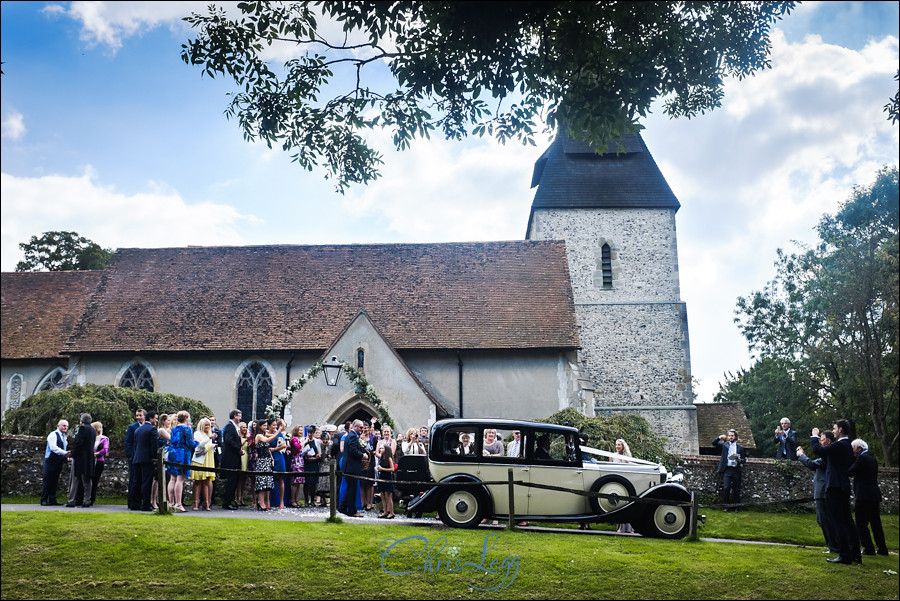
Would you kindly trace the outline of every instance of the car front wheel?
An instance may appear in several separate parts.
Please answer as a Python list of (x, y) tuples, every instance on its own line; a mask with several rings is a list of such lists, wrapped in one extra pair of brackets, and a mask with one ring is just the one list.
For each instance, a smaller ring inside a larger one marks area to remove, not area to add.
[(440, 520), (449, 527), (460, 528), (474, 528), (478, 525), (488, 512), (488, 498), (482, 489), (472, 487), (466, 488), (450, 489), (443, 497), (438, 509)]
[(648, 504), (646, 512), (638, 523), (633, 524), (634, 528), (641, 534), (648, 537), (671, 539), (680, 539), (687, 535), (690, 525), (689, 512), (691, 508), (680, 503), (690, 503), (690, 494), (678, 488), (663, 487), (658, 491), (654, 491), (645, 496), (645, 498), (653, 498), (680, 504)]

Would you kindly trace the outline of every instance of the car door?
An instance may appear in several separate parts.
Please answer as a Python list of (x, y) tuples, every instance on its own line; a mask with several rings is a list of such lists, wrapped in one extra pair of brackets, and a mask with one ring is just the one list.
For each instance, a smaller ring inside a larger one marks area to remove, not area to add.
[[(532, 434), (533, 439), (528, 446), (529, 460), (528, 470), (530, 483), (558, 487), (580, 491), (584, 491), (584, 479), (583, 470), (573, 451), (576, 442), (573, 433), (554, 431), (544, 431), (535, 429)], [(587, 513), (587, 497), (560, 491), (537, 488), (529, 488), (527, 514), (533, 516), (578, 515)]]
[[(509, 469), (513, 470), (513, 481), (525, 483), (530, 481), (529, 467), (526, 462), (524, 456), (514, 457), (507, 456), (508, 443), (512, 440), (512, 430), (500, 429), (492, 429), (495, 434), (494, 439), (501, 443), (501, 455), (493, 456), (485, 454), (484, 449), (486, 442), (486, 432), (489, 428), (481, 432), (481, 444), (478, 451), (482, 453), (478, 467), (478, 476), (480, 480), (485, 481), (502, 482), (502, 484), (488, 485), (493, 501), (493, 513), (499, 515), (509, 515), (509, 494), (508, 479)], [(517, 515), (522, 515), (527, 511), (529, 489), (524, 486), (514, 486), (515, 504), (515, 511)]]

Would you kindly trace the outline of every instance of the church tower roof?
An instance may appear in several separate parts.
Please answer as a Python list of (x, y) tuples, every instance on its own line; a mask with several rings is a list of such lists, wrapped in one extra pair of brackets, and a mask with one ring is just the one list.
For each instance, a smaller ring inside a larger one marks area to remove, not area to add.
[(677, 210), (680, 204), (656, 164), (640, 135), (628, 135), (610, 142), (607, 152), (600, 154), (594, 152), (586, 142), (568, 137), (566, 129), (560, 129), (556, 139), (535, 163), (531, 187), (537, 187), (532, 206), (532, 217), (535, 209), (570, 208), (669, 208)]

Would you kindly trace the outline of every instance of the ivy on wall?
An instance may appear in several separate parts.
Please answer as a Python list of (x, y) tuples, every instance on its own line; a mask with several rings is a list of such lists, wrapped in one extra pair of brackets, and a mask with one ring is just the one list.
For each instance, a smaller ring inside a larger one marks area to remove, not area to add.
[[(378, 410), (380, 423), (396, 429), (394, 422), (390, 416), (384, 403), (377, 394), (374, 388), (367, 380), (362, 372), (342, 360), (338, 360), (342, 367), (342, 372), (355, 387), (357, 393), (368, 400)], [(296, 379), (281, 393), (273, 398), (271, 405), (266, 410), (267, 418), (274, 419), (283, 417), (284, 411), (291, 398), (309, 382), (319, 376), (324, 371), (324, 364), (323, 360), (318, 360), (305, 372)]]

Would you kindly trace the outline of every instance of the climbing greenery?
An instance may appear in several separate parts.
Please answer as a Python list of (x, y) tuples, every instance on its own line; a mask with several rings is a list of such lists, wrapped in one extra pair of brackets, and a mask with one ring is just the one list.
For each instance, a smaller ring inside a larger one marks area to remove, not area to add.
[[(342, 360), (338, 360), (342, 367), (342, 373), (354, 386), (357, 394), (369, 400), (379, 413), (379, 420), (381, 424), (390, 426), (393, 430), (396, 427), (384, 403), (377, 394), (373, 386), (368, 382), (363, 373)], [(322, 374), (324, 362), (320, 360), (314, 363), (309, 369), (296, 379), (280, 394), (273, 398), (271, 405), (266, 408), (266, 414), (269, 419), (283, 418), (285, 408), (293, 396), (309, 382)]]

